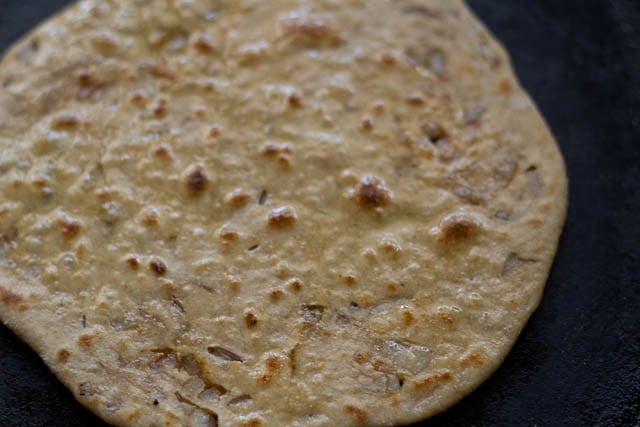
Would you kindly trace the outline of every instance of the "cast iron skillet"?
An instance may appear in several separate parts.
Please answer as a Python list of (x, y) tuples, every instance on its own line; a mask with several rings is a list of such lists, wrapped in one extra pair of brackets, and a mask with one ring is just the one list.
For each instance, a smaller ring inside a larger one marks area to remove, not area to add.
[[(640, 250), (640, 123), (640, 0), (468, 0), (472, 7), (509, 49), (522, 82), (539, 105), (561, 145), (569, 170), (571, 190), (568, 220), (540, 309), (534, 315), (502, 367), (478, 390), (449, 411), (420, 425), (429, 426), (640, 426)], [(0, 325), (0, 427), (46, 426), (51, 427), (105, 426), (95, 416), (78, 404), (32, 351), (5, 328)], [(0, 0), (0, 51), (39, 22), (64, 6), (70, 0)]]

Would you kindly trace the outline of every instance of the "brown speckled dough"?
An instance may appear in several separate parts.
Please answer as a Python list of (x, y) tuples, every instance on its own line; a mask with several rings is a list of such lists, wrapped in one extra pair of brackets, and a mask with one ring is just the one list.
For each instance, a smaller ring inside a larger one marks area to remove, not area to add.
[(562, 158), (541, 116), (515, 79), (506, 55), (460, 0), (137, 0), (85, 0), (57, 15), (16, 45), (0, 64), (0, 317), (38, 352), (79, 401), (116, 426), (296, 426), (389, 425), (420, 420), (445, 409), (467, 394), (496, 369), (538, 304), (565, 217), (567, 186)]

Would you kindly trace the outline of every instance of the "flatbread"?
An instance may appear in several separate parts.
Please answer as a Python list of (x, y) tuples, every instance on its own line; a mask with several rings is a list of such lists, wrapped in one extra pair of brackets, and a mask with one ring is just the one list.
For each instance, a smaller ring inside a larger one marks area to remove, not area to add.
[(506, 54), (460, 0), (299, 0), (85, 0), (52, 18), (11, 49), (0, 65), (0, 318), (35, 349), (80, 402), (111, 424), (127, 426), (285, 426), (386, 425), (414, 422), (442, 411), (473, 390), (497, 368), (538, 305), (565, 217), (567, 185), (562, 157), (540, 114), (516, 81)]

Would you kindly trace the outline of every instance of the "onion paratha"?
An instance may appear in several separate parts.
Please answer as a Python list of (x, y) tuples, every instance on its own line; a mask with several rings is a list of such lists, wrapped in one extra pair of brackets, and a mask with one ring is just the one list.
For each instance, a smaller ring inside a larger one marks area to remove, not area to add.
[(0, 318), (35, 349), (82, 403), (110, 423), (126, 426), (275, 426), (390, 425), (420, 420), (445, 409), (478, 386), (500, 364), (540, 299), (565, 217), (567, 185), (562, 157), (540, 114), (515, 79), (507, 55), (459, 0), (234, 0), (84, 0), (45, 23), (10, 50), (0, 65)]

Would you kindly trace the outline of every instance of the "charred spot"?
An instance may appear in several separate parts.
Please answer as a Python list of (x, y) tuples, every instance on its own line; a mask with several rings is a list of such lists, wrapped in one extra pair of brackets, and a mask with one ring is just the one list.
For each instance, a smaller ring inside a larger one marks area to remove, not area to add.
[(383, 53), (381, 56), (381, 60), (383, 64), (391, 66), (391, 65), (395, 65), (397, 63), (397, 59), (393, 54), (389, 53)]
[(23, 302), (25, 297), (11, 290), (4, 287), (0, 286), (0, 300), (3, 304), (8, 305), (15, 305)]
[(253, 245), (246, 250), (249, 252), (253, 252), (257, 250), (257, 248), (258, 250), (260, 246), (259, 244), (255, 244)]
[(76, 220), (65, 214), (59, 218), (58, 222), (61, 228), (61, 232), (64, 239), (71, 240), (78, 236), (80, 232), (81, 226), (80, 222)]
[(365, 208), (371, 208), (371, 209), (383, 207), (389, 204), (391, 197), (389, 190), (386, 189), (381, 180), (373, 176), (367, 175), (360, 180), (355, 189), (355, 196), (358, 203)]
[(214, 40), (208, 35), (202, 33), (195, 41), (194, 46), (199, 52), (204, 54), (208, 54), (212, 53), (216, 51), (216, 44)]
[(295, 42), (303, 44), (319, 44), (326, 43), (330, 45), (336, 45), (340, 43), (341, 39), (336, 26), (320, 18), (309, 18), (302, 17), (284, 20), (281, 25), (284, 36)]
[(238, 232), (234, 230), (230, 229), (228, 229), (220, 232), (220, 237), (221, 241), (225, 244), (229, 244), (236, 240), (238, 236)]
[(362, 256), (368, 260), (370, 262), (374, 262), (378, 256), (373, 248), (367, 248), (363, 251), (362, 252)]
[(173, 158), (173, 154), (170, 146), (166, 144), (160, 144), (154, 151), (155, 156), (161, 159), (166, 160)]
[(369, 415), (368, 414), (366, 410), (361, 408), (350, 404), (345, 406), (345, 410), (355, 418), (359, 423), (363, 423), (367, 421)]
[(481, 350), (476, 348), (471, 350), (464, 355), (463, 356), (460, 361), (461, 365), (465, 367), (469, 366), (473, 366), (477, 368), (481, 368), (484, 364), (486, 360), (486, 358), (484, 354)]
[(270, 290), (268, 294), (271, 300), (275, 301), (279, 300), (284, 296), (284, 292), (282, 289), (278, 288)]
[(297, 218), (296, 212), (294, 208), (288, 206), (284, 206), (273, 210), (269, 215), (268, 220), (269, 225), (273, 227), (285, 227), (290, 226), (294, 224)]
[(266, 385), (273, 381), (280, 373), (284, 367), (284, 363), (283, 359), (280, 355), (273, 353), (269, 353), (266, 359), (265, 364), (265, 371), (256, 378), (259, 383)]
[(209, 183), (209, 179), (201, 166), (196, 166), (187, 172), (185, 179), (186, 186), (189, 193), (192, 197), (196, 197), (201, 195), (206, 189)]
[(248, 193), (240, 189), (236, 189), (228, 193), (225, 197), (225, 202), (232, 207), (238, 209), (244, 207), (248, 203), (250, 196)]
[(229, 225), (225, 223), (217, 232), (217, 234), (221, 244), (225, 245), (229, 245), (236, 241), (240, 235), (238, 231)]
[(52, 124), (52, 128), (56, 130), (68, 130), (77, 128), (80, 123), (80, 121), (78, 117), (74, 115), (62, 115), (53, 119)]
[(406, 99), (407, 104), (411, 106), (417, 107), (422, 106), (425, 104), (425, 99), (419, 94), (410, 94)]
[(264, 385), (268, 384), (269, 383), (273, 380), (273, 375), (269, 373), (265, 373), (267, 374), (260, 375), (257, 379), (258, 382)]
[(145, 93), (141, 91), (136, 91), (131, 95), (130, 100), (131, 103), (139, 107), (144, 107), (146, 104), (148, 99)]
[(152, 403), (154, 406), (158, 406), (159, 404), (159, 403), (158, 399), (154, 399)]
[(452, 242), (464, 240), (474, 236), (480, 230), (480, 225), (470, 217), (458, 214), (453, 214), (446, 217), (442, 222), (440, 226), (440, 232), (438, 240), (442, 242)]
[(168, 113), (168, 104), (167, 100), (163, 99), (160, 99), (152, 111), (154, 117), (159, 119), (162, 118), (166, 117)]
[(156, 207), (151, 206), (144, 209), (141, 214), (141, 221), (144, 225), (149, 226), (157, 225), (159, 220), (159, 213)]
[(452, 311), (444, 309), (440, 309), (442, 310), (438, 310), (437, 315), (440, 320), (448, 327), (453, 327), (455, 323), (456, 319), (454, 314)]
[(453, 378), (452, 374), (448, 371), (432, 374), (415, 380), (413, 385), (417, 388), (422, 388), (433, 387), (445, 383), (449, 381)]
[(70, 357), (72, 353), (68, 350), (64, 348), (62, 348), (57, 352), (56, 357), (58, 361), (62, 363), (66, 363)]
[(31, 182), (34, 187), (41, 189), (45, 188), (49, 182), (48, 178), (41, 176), (37, 176), (39, 177), (34, 178)]
[(351, 286), (356, 284), (357, 280), (356, 274), (352, 272), (349, 272), (345, 273), (340, 276), (343, 283), (344, 283)]
[(387, 253), (393, 256), (398, 256), (402, 251), (402, 249), (399, 243), (393, 239), (387, 238), (386, 238), (381, 241), (379, 245), (381, 249), (385, 251)]
[(267, 143), (263, 148), (262, 152), (263, 154), (268, 156), (277, 154), (281, 151), (281, 147), (275, 144)]
[(252, 328), (256, 327), (258, 323), (258, 319), (256, 315), (250, 312), (245, 312), (244, 317), (244, 319), (245, 323), (248, 328)]
[(500, 92), (506, 95), (510, 93), (513, 89), (511, 81), (507, 78), (505, 78), (500, 82), (498, 87), (499, 87)]
[(299, 108), (303, 107), (303, 105), (301, 97), (297, 94), (290, 94), (288, 98), (288, 104), (293, 108)]
[(374, 358), (372, 361), (372, 366), (376, 371), (380, 372), (384, 372), (388, 370), (388, 362), (384, 360), (378, 358)]
[(86, 334), (82, 334), (78, 337), (77, 341), (78, 345), (82, 348), (86, 350), (90, 349), (93, 345), (94, 336), (92, 335)]
[(285, 154), (292, 154), (292, 148), (291, 144), (287, 143), (274, 143), (270, 142), (265, 144), (263, 148), (262, 153), (267, 156), (275, 156)]
[(167, 271), (167, 267), (165, 263), (162, 260), (158, 259), (153, 259), (149, 264), (150, 270), (156, 274), (156, 275), (161, 276), (165, 275)]
[(100, 87), (103, 83), (99, 77), (93, 74), (88, 71), (83, 71), (77, 74), (76, 79), (79, 85), (83, 87)]
[(408, 327), (415, 322), (415, 317), (412, 312), (412, 311), (408, 309), (405, 309), (401, 311), (402, 321), (403, 319), (403, 326)]
[(302, 283), (299, 279), (295, 278), (293, 278), (288, 281), (287, 282), (287, 286), (291, 288), (292, 290), (296, 291), (300, 291), (302, 288)]
[(175, 73), (165, 65), (160, 63), (155, 63), (150, 66), (149, 70), (152, 76), (161, 79), (169, 80), (171, 81), (176, 80), (177, 77)]
[(282, 359), (279, 355), (275, 354), (271, 354), (267, 357), (266, 364), (267, 370), (271, 371), (272, 372), (276, 372), (282, 369), (283, 365), (283, 363)]
[(369, 355), (366, 353), (360, 352), (356, 352), (355, 354), (354, 352), (353, 359), (354, 361), (359, 364), (362, 364), (366, 362), (370, 359)]
[(219, 127), (215, 126), (213, 126), (209, 131), (209, 137), (214, 138), (215, 138), (219, 137), (221, 133), (221, 129)]
[(82, 71), (75, 76), (79, 87), (76, 96), (79, 100), (94, 99), (99, 98), (101, 94), (106, 87), (106, 84), (101, 77), (89, 71)]

